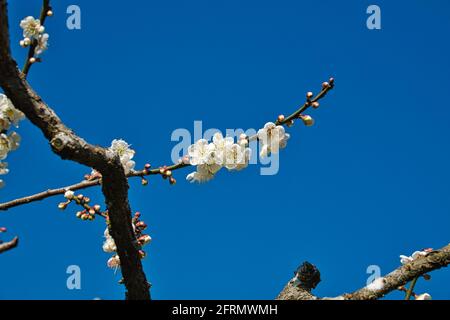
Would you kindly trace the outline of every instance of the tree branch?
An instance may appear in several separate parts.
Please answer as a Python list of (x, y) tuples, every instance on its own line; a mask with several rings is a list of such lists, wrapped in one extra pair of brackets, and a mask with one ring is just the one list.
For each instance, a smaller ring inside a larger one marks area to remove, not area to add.
[(83, 140), (64, 124), (52, 109), (48, 106), (44, 102), (30, 86), (25, 79), (25, 75), (18, 70), (17, 63), (11, 58), (10, 49), (9, 32), (6, 0), (0, 0), (0, 85), (14, 105), (25, 114), (32, 123), (39, 128), (50, 143), (52, 150), (63, 159), (71, 160), (95, 169), (103, 175), (102, 189), (109, 214), (111, 226), (111, 234), (117, 246), (117, 251), (121, 260), (121, 268), (127, 290), (127, 299), (150, 299), (149, 287), (142, 266), (138, 251), (138, 247), (132, 227), (130, 207), (128, 201), (128, 182), (118, 156), (101, 147), (92, 145)]
[(15, 237), (14, 239), (8, 242), (2, 243), (0, 243), (0, 254), (7, 251), (12, 249), (18, 246), (19, 239), (17, 238), (19, 237)]
[[(381, 288), (373, 289), (366, 287), (360, 289), (350, 294), (343, 294), (334, 298), (323, 298), (323, 299), (346, 300), (373, 300), (378, 299), (406, 284), (411, 281), (432, 271), (448, 266), (450, 263), (450, 243), (448, 245), (438, 250), (434, 250), (426, 255), (418, 258), (407, 264), (403, 265), (382, 278), (383, 285)], [(297, 276), (290, 280), (276, 299), (279, 300), (312, 300), (321, 299), (310, 293), (309, 289), (298, 285)]]

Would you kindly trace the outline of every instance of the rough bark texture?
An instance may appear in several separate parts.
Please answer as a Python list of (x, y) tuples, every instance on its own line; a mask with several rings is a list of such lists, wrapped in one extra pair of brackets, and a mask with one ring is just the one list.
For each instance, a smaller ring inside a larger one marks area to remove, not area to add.
[(149, 287), (139, 257), (137, 243), (132, 228), (130, 207), (128, 201), (128, 181), (118, 157), (102, 147), (91, 145), (77, 135), (63, 123), (53, 110), (49, 108), (27, 82), (24, 76), (17, 68), (17, 64), (11, 57), (10, 50), (6, 0), (0, 0), (0, 85), (15, 107), (22, 111), (31, 122), (40, 129), (50, 144), (53, 151), (63, 159), (71, 160), (95, 169), (103, 175), (103, 182), (102, 189), (109, 212), (111, 227), (111, 234), (117, 244), (117, 251), (121, 260), (121, 268), (127, 290), (127, 299), (150, 299)]

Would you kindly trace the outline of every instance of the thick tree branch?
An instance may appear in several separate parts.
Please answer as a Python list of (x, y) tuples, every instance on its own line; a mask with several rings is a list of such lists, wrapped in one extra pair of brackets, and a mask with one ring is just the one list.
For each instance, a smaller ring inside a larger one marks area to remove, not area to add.
[(14, 239), (8, 242), (0, 243), (0, 254), (4, 252), (8, 251), (16, 247), (17, 247), (19, 241), (18, 237), (15, 237)]
[(102, 190), (104, 194), (109, 213), (111, 228), (111, 234), (115, 241), (121, 261), (121, 268), (127, 290), (127, 299), (150, 299), (149, 287), (142, 266), (138, 252), (138, 247), (131, 224), (131, 212), (128, 201), (128, 182), (118, 156), (101, 147), (92, 145), (83, 140), (64, 124), (52, 109), (48, 107), (27, 82), (23, 73), (18, 70), (17, 63), (11, 58), (10, 47), (7, 8), (6, 0), (0, 0), (0, 85), (5, 93), (17, 108), (22, 111), (31, 122), (40, 129), (49, 142), (53, 151), (63, 159), (71, 160), (95, 169), (102, 174), (103, 178)]
[[(352, 293), (343, 295), (333, 298), (322, 298), (324, 299), (347, 300), (373, 300), (378, 299), (406, 284), (411, 281), (432, 271), (448, 266), (450, 263), (450, 244), (440, 249), (430, 252), (428, 255), (420, 257), (407, 264), (403, 265), (382, 278), (383, 286), (379, 289), (373, 289), (366, 287), (360, 289)], [(297, 275), (286, 285), (276, 299), (279, 300), (312, 300), (321, 299), (311, 294), (309, 289), (298, 284)]]

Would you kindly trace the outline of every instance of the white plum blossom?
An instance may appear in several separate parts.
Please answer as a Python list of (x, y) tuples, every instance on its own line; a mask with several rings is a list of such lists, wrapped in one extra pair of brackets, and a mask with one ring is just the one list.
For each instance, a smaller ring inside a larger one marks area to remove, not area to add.
[(240, 170), (248, 166), (251, 153), (250, 149), (246, 147), (246, 141), (240, 140), (239, 143), (235, 143), (233, 138), (229, 137), (225, 137), (225, 139), (221, 133), (215, 133), (211, 143), (204, 139), (199, 140), (188, 148), (189, 163), (194, 166), (197, 166), (197, 170), (189, 174), (186, 179), (191, 182), (206, 182), (212, 179), (223, 166), (229, 170)]
[(129, 144), (125, 141), (121, 139), (114, 139), (109, 149), (111, 151), (119, 156), (121, 162), (123, 167), (124, 167), (125, 174), (127, 174), (133, 170), (135, 166), (135, 162), (132, 160), (135, 154), (135, 151), (131, 149)]
[(0, 94), (0, 131), (2, 131), (10, 129), (11, 124), (18, 128), (18, 122), (24, 119), (24, 114), (20, 111), (15, 108), (10, 100), (4, 94)]
[(208, 143), (208, 141), (204, 139), (199, 139), (195, 144), (191, 145), (188, 149), (188, 154), (190, 158), (190, 164), (196, 166), (194, 165), (216, 164), (216, 160), (215, 156), (216, 146), (214, 143)]
[(109, 253), (116, 252), (117, 250), (116, 244), (115, 244), (114, 240), (110, 234), (108, 228), (106, 228), (104, 232), (105, 242), (104, 240), (103, 247), (103, 251)]
[(290, 135), (286, 133), (284, 127), (280, 125), (276, 125), (274, 122), (269, 122), (265, 124), (264, 128), (260, 129), (257, 134), (258, 138), (261, 143), (261, 147), (260, 154), (261, 157), (265, 157), (272, 153), (278, 153), (280, 148), (281, 149), (285, 148), (287, 144), (287, 141), (290, 137)]
[(120, 259), (118, 255), (114, 255), (107, 261), (107, 265), (109, 268), (116, 269), (120, 267)]
[(430, 294), (426, 293), (418, 295), (415, 298), (415, 300), (432, 300), (432, 298)]
[(382, 277), (376, 278), (373, 282), (366, 286), (366, 289), (372, 291), (377, 291), (382, 290), (385, 284), (385, 279)]
[(420, 257), (428, 255), (429, 252), (425, 250), (421, 251), (416, 251), (410, 256), (400, 255), (400, 263), (404, 265), (411, 262)]
[(35, 55), (40, 55), (45, 51), (48, 49), (48, 44), (49, 34), (46, 33), (41, 35), (37, 38), (37, 43), (35, 49)]
[(23, 37), (26, 38), (33, 38), (37, 39), (45, 30), (44, 26), (42, 26), (39, 19), (37, 19), (33, 18), (35, 17), (29, 16), (25, 18), (20, 22), (20, 26), (23, 30)]

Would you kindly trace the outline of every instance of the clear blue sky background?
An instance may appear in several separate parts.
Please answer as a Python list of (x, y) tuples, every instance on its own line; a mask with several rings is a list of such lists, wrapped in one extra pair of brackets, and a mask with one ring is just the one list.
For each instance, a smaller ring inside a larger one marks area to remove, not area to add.
[[(70, 127), (90, 142), (108, 146), (113, 138), (125, 138), (137, 151), (138, 167), (148, 161), (155, 165), (170, 163), (171, 132), (178, 127), (193, 130), (193, 120), (202, 120), (206, 128), (258, 128), (281, 113), (289, 113), (303, 102), (306, 90), (318, 91), (321, 82), (331, 75), (336, 76), (336, 87), (314, 114), (317, 125), (309, 129), (298, 125), (289, 130), (292, 137), (282, 155), (279, 175), (260, 177), (258, 165), (236, 174), (223, 172), (206, 185), (192, 185), (183, 180), (189, 170), (176, 172), (179, 183), (173, 188), (157, 177), (144, 189), (137, 180), (131, 182), (130, 198), (133, 211), (141, 211), (154, 241), (147, 249), (149, 255), (144, 264), (154, 299), (270, 299), (276, 296), (301, 262), (307, 260), (319, 266), (323, 279), (315, 293), (330, 296), (365, 286), (368, 265), (379, 265), (383, 274), (399, 266), (398, 254), (410, 254), (416, 249), (445, 246), (449, 241), (450, 111), (448, 99), (450, 11), (449, 1), (236, 1), (173, 1), (164, 4), (154, 1), (75, 1), (82, 8), (82, 30), (70, 31), (65, 27), (66, 7), (74, 2), (62, 0), (54, 4), (55, 17), (48, 20), (51, 48), (43, 57), (46, 63), (32, 67), (30, 82)], [(3, 240), (19, 234), (21, 247), (0, 256), (0, 298), (51, 299), (123, 299), (125, 289), (116, 283), (121, 277), (105, 267), (109, 255), (102, 252), (103, 221), (83, 222), (75, 218), (75, 206), (62, 213), (56, 207), (63, 197), (16, 208), (0, 215), (0, 225), (10, 228)], [(22, 147), (8, 158), (11, 173), (5, 177), (8, 186), (0, 191), (0, 201), (80, 181), (89, 169), (70, 162), (63, 162), (51, 152), (44, 137), (26, 120), (18, 131), (23, 137)], [(22, 33), (17, 24), (25, 16), (39, 14), (40, 0), (10, 2), (10, 21), (14, 55), (21, 65), (26, 52), (17, 45)], [(417, 292), (430, 292), (434, 298), (449, 298), (450, 271), (434, 271), (431, 282), (418, 281)], [(382, 30), (372, 32), (366, 28), (366, 6), (376, 3), (382, 9)], [(82, 269), (82, 290), (66, 289), (66, 267), (75, 264)], [(103, 200), (97, 188), (86, 192), (92, 199)], [(389, 297), (402, 298), (398, 292)]]

